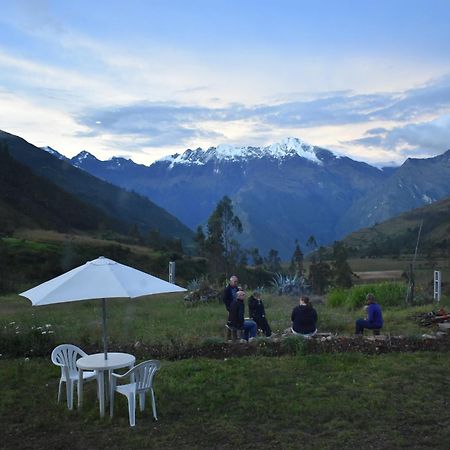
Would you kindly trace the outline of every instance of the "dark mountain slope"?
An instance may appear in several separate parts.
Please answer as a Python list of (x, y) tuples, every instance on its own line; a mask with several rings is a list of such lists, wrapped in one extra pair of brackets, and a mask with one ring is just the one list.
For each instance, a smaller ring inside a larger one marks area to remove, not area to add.
[(60, 231), (79, 230), (97, 230), (101, 228), (106, 228), (118, 230), (123, 224), (105, 214), (99, 210), (82, 202), (74, 196), (66, 192), (45, 178), (36, 175), (26, 166), (21, 164), (11, 157), (5, 146), (0, 146), (0, 232), (5, 233), (11, 232), (18, 228), (40, 228)]
[(133, 192), (129, 192), (123, 189), (101, 180), (85, 172), (74, 167), (69, 163), (53, 156), (41, 149), (36, 147), (19, 137), (0, 131), (0, 140), (7, 144), (12, 157), (31, 168), (34, 173), (48, 179), (66, 191), (74, 195), (82, 201), (101, 209), (108, 215), (128, 224), (136, 224), (144, 231), (152, 229), (159, 229), (164, 236), (181, 238), (185, 242), (191, 242), (193, 233), (177, 219), (144, 197)]

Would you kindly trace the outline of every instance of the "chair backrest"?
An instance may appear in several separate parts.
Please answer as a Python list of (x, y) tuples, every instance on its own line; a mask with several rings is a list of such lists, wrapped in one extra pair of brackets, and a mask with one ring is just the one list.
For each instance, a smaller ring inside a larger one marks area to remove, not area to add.
[(156, 372), (160, 367), (160, 362), (156, 360), (149, 360), (139, 364), (130, 370), (128, 373), (132, 378), (136, 384), (136, 391), (143, 391), (148, 389), (152, 387), (153, 378)]
[(79, 357), (87, 356), (87, 354), (77, 346), (70, 344), (61, 344), (55, 348), (52, 352), (51, 357), (52, 362), (56, 365), (61, 367), (62, 375), (65, 369), (70, 373), (75, 373), (79, 371), (76, 365), (76, 362)]

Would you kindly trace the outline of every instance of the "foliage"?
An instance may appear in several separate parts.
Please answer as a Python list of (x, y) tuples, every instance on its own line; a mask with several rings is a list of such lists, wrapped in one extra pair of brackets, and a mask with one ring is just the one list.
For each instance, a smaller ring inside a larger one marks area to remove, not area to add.
[(279, 256), (278, 251), (274, 249), (270, 249), (267, 256), (264, 260), (264, 265), (266, 269), (267, 270), (271, 272), (277, 272), (281, 270), (281, 259)]
[(402, 283), (396, 283), (384, 282), (386, 283), (359, 285), (345, 290), (341, 288), (330, 290), (327, 297), (329, 305), (333, 307), (345, 306), (352, 309), (359, 308), (366, 304), (366, 297), (368, 293), (373, 293), (375, 296), (379, 304), (385, 307), (405, 306), (406, 286)]
[(293, 295), (297, 296), (309, 292), (309, 285), (307, 281), (304, 276), (291, 275), (287, 275), (280, 273), (278, 273), (273, 277), (272, 284), (279, 296), (280, 295)]
[[(226, 278), (232, 272), (234, 272), (239, 265), (242, 265), (245, 254), (241, 249), (235, 238), (235, 233), (242, 233), (242, 224), (239, 218), (234, 214), (231, 199), (225, 195), (219, 202), (207, 222), (207, 235), (204, 241), (204, 249), (210, 265), (210, 269), (213, 276), (225, 273)], [(201, 240), (201, 234), (199, 229), (196, 237)]]
[(303, 275), (304, 268), (303, 263), (304, 258), (303, 253), (301, 250), (298, 240), (296, 240), (296, 244), (294, 252), (291, 259), (290, 270), (295, 274), (299, 276)]
[(312, 287), (312, 291), (320, 295), (324, 293), (330, 284), (332, 276), (332, 270), (329, 264), (325, 260), (325, 247), (320, 247), (317, 252), (312, 255), (309, 270), (309, 279)]
[(338, 287), (346, 288), (350, 288), (353, 284), (352, 278), (354, 274), (347, 260), (348, 254), (345, 244), (339, 241), (335, 241), (333, 247), (333, 259), (332, 268), (334, 281), (334, 285)]

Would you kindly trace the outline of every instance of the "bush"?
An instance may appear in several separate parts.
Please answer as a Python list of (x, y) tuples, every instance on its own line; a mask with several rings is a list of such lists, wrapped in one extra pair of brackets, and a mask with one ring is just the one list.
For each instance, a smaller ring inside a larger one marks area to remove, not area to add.
[(366, 304), (366, 297), (368, 293), (373, 293), (379, 304), (386, 307), (401, 306), (405, 306), (406, 286), (401, 283), (383, 282), (385, 283), (374, 284), (358, 285), (346, 290), (342, 289), (332, 289), (327, 296), (328, 304), (332, 307), (346, 306), (351, 309), (355, 309), (360, 308)]
[(327, 298), (327, 304), (332, 307), (340, 307), (344, 305), (346, 301), (348, 290), (347, 290), (340, 288), (334, 288), (328, 293)]

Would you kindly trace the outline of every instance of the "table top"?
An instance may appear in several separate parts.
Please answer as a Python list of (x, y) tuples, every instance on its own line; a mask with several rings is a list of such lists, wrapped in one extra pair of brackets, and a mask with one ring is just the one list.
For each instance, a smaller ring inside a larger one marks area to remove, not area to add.
[(134, 365), (136, 359), (133, 355), (125, 353), (108, 352), (108, 358), (106, 361), (103, 353), (92, 354), (84, 357), (79, 358), (76, 363), (78, 368), (85, 370), (109, 370), (127, 367)]

